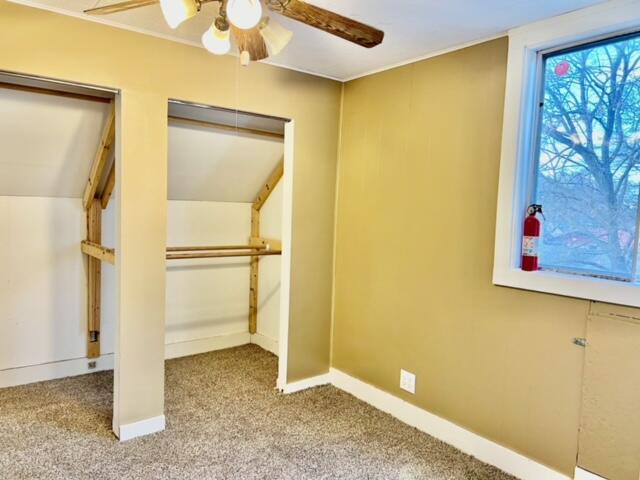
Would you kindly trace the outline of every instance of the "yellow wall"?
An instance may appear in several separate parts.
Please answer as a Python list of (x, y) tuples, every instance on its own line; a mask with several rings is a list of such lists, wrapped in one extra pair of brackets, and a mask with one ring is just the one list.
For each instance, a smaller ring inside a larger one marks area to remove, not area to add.
[[(123, 261), (132, 262), (120, 270), (135, 280), (148, 261), (151, 267), (145, 272), (148, 289), (124, 280), (119, 287), (120, 314), (125, 315), (131, 335), (141, 335), (145, 330), (141, 322), (139, 305), (135, 305), (137, 292), (145, 296), (145, 306), (155, 294), (157, 304), (163, 305), (164, 271), (160, 274), (156, 244), (165, 238), (152, 235), (166, 222), (166, 193), (160, 198), (157, 188), (166, 180), (166, 126), (146, 117), (165, 112), (167, 99), (172, 98), (268, 114), (295, 119), (295, 153), (292, 264), (288, 376), (290, 381), (327, 372), (329, 363), (335, 181), (341, 86), (336, 82), (261, 64), (240, 68), (233, 57), (214, 57), (202, 49), (10, 3), (0, 0), (0, 70), (4, 70), (117, 88), (122, 91), (122, 107), (131, 120), (120, 133), (123, 143), (122, 172), (130, 172), (128, 188), (141, 187), (144, 199), (137, 207), (128, 204), (136, 200), (130, 189), (123, 196), (122, 212), (131, 209), (122, 226), (135, 234), (123, 254)], [(152, 328), (150, 341), (122, 334), (132, 367), (144, 358), (146, 367), (131, 370), (126, 379), (128, 395), (132, 398), (138, 391), (136, 383), (145, 385), (145, 391), (155, 399), (126, 415), (127, 422), (158, 414), (162, 407), (157, 397), (162, 388), (156, 367), (146, 365), (160, 360), (158, 337), (162, 334), (163, 313), (154, 307), (148, 313), (161, 315), (143, 324)], [(140, 224), (151, 217), (152, 227), (145, 235), (151, 242), (151, 251), (145, 259), (135, 260), (145, 236)], [(151, 376), (144, 376), (147, 368), (152, 368)], [(139, 394), (135, 401), (148, 398)], [(135, 134), (143, 131), (137, 142)], [(143, 189), (146, 181), (151, 188)], [(160, 202), (153, 206), (154, 197)]]
[[(572, 345), (572, 338), (584, 336), (589, 302), (492, 286), (495, 217), (508, 40), (501, 39), (350, 82), (345, 85), (337, 211), (335, 310), (332, 362), (333, 366), (493, 440), (569, 474), (575, 466), (584, 349)], [(398, 389), (400, 367), (418, 374), (416, 396)]]

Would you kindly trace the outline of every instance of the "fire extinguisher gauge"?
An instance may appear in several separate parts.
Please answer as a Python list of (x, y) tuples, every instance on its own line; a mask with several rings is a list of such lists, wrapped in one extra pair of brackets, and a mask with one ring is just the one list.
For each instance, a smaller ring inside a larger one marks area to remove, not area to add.
[(543, 217), (544, 219), (544, 216), (541, 204), (532, 204), (527, 207), (527, 214), (530, 215), (535, 215), (536, 213), (540, 213)]

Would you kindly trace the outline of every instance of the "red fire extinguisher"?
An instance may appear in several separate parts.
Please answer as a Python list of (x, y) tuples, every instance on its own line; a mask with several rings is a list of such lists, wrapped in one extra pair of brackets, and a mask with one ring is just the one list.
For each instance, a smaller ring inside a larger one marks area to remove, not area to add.
[(521, 267), (523, 271), (534, 271), (538, 270), (538, 240), (540, 236), (541, 222), (536, 216), (538, 212), (544, 217), (542, 210), (542, 205), (536, 204), (532, 204), (527, 207), (527, 216), (524, 222), (522, 249), (522, 263)]

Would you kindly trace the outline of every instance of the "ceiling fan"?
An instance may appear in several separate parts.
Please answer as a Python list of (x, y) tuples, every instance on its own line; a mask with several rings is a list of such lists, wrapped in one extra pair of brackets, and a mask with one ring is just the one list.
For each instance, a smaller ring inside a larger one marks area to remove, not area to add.
[(86, 10), (83, 12), (90, 15), (105, 15), (160, 3), (161, 9), (165, 19), (171, 28), (177, 28), (181, 23), (197, 14), (205, 3), (218, 2), (219, 8), (218, 13), (211, 26), (202, 36), (202, 42), (205, 48), (214, 54), (223, 55), (229, 53), (231, 46), (230, 38), (232, 34), (240, 54), (240, 62), (246, 66), (250, 61), (258, 61), (277, 54), (286, 46), (292, 37), (293, 33), (263, 14), (262, 1), (269, 10), (329, 33), (366, 48), (371, 48), (381, 43), (384, 37), (384, 32), (375, 28), (300, 0), (127, 0), (122, 2)]

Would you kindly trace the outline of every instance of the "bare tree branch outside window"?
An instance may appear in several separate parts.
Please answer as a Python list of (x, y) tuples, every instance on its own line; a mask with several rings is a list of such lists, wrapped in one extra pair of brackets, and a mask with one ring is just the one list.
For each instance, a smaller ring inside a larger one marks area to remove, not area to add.
[(619, 38), (548, 55), (544, 60), (543, 99), (541, 117), (535, 200), (543, 205), (546, 218), (539, 252), (541, 265), (545, 268), (614, 277), (637, 281), (637, 232), (640, 188), (640, 35)]

